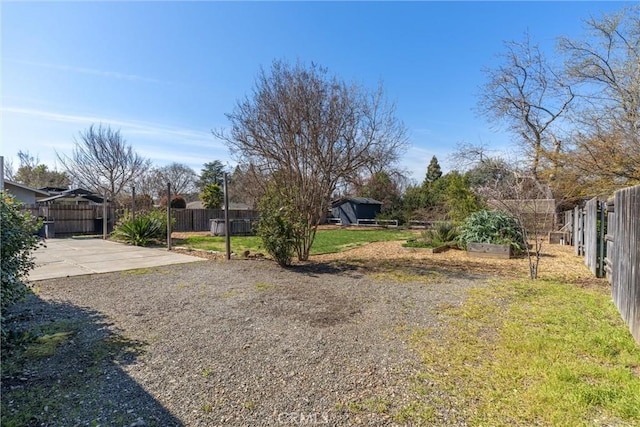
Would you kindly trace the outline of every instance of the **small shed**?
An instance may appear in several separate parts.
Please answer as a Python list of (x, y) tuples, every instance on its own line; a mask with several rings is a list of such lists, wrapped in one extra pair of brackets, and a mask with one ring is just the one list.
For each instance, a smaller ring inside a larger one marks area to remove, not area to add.
[(358, 220), (373, 220), (381, 212), (382, 202), (370, 198), (358, 197), (349, 197), (347, 198), (343, 198), (333, 202), (331, 208), (331, 213), (334, 218), (340, 219), (341, 225), (354, 225), (358, 224)]

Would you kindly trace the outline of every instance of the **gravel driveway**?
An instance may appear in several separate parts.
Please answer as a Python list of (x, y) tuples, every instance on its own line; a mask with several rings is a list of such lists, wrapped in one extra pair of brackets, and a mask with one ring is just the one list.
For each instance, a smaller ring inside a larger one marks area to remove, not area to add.
[[(35, 288), (37, 295), (13, 310), (23, 329), (38, 326), (52, 332), (72, 331), (51, 357), (34, 357), (24, 366), (4, 368), (2, 387), (3, 410), (32, 412), (31, 425), (185, 425), (189, 426), (306, 425), (395, 425), (412, 400), (419, 398), (410, 381), (420, 361), (408, 344), (409, 334), (417, 328), (430, 328), (438, 334), (438, 310), (463, 301), (467, 288), (483, 284), (483, 277), (433, 270), (422, 264), (399, 273), (393, 267), (319, 263), (283, 270), (270, 261), (240, 260), (229, 262), (208, 262), (40, 281)], [(441, 425), (447, 425), (446, 407), (435, 413)], [(438, 405), (438, 390), (433, 390), (433, 405)]]

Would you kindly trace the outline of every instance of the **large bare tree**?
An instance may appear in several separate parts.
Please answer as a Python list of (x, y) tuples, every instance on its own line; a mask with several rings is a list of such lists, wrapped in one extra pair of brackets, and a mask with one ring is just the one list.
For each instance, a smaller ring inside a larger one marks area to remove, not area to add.
[(187, 165), (175, 162), (171, 163), (171, 164), (153, 169), (157, 182), (161, 183), (162, 187), (162, 190), (166, 190), (166, 184), (171, 183), (172, 191), (176, 194), (183, 194), (181, 195), (196, 193), (198, 192), (197, 183), (198, 179), (197, 175), (193, 169)]
[(80, 138), (75, 140), (75, 146), (70, 157), (57, 152), (57, 156), (72, 181), (77, 185), (102, 194), (106, 192), (111, 199), (115, 199), (143, 173), (150, 167), (150, 161), (142, 157), (134, 151), (132, 147), (126, 143), (119, 131), (114, 131), (108, 126), (92, 125), (86, 130), (80, 133)]
[(581, 171), (592, 184), (597, 182), (603, 190), (610, 190), (621, 185), (628, 185), (640, 182), (640, 6), (626, 7), (616, 13), (586, 20), (586, 34), (576, 40), (565, 37), (560, 38), (559, 46), (566, 59), (567, 74), (578, 93), (577, 103), (573, 117), (577, 131), (573, 140), (575, 145), (566, 161)]
[(357, 84), (349, 84), (328, 73), (327, 69), (312, 63), (309, 67), (298, 62), (292, 65), (283, 61), (274, 61), (269, 72), (261, 69), (252, 94), (238, 101), (233, 112), (227, 115), (232, 127), (227, 131), (217, 130), (213, 134), (226, 141), (240, 164), (250, 166), (256, 175), (270, 178), (286, 200), (293, 200), (296, 211), (301, 216), (303, 229), (298, 247), (298, 259), (307, 260), (315, 235), (316, 229), (328, 209), (331, 195), (340, 181), (346, 180), (378, 165), (393, 165), (398, 159), (407, 142), (405, 126), (395, 116), (395, 105), (386, 101), (382, 85), (372, 92)]
[(537, 45), (532, 44), (527, 34), (523, 42), (505, 42), (505, 52), (501, 54), (502, 64), (496, 68), (485, 70), (487, 81), (482, 88), (478, 104), (480, 112), (492, 120), (506, 123), (518, 143), (522, 144), (529, 159), (532, 175), (536, 181), (540, 179), (539, 174), (542, 162), (550, 160), (553, 167), (557, 167), (557, 157), (561, 150), (561, 143), (551, 126), (558, 122), (567, 111), (575, 95), (560, 73), (549, 63)]

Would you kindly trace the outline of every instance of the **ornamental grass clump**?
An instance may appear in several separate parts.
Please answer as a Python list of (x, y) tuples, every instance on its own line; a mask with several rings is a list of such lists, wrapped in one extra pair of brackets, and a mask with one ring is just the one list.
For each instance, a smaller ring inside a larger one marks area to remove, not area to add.
[(460, 245), (464, 248), (467, 248), (468, 243), (483, 243), (503, 245), (510, 245), (514, 253), (523, 252), (526, 248), (526, 243), (522, 227), (517, 219), (505, 212), (492, 210), (482, 210), (472, 214), (466, 219), (461, 227), (461, 232), (459, 238)]

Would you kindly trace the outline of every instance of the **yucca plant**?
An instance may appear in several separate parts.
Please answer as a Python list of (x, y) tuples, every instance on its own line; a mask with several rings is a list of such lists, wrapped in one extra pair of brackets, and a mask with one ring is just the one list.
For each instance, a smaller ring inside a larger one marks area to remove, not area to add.
[(459, 228), (453, 222), (447, 221), (441, 221), (436, 223), (434, 229), (425, 230), (422, 234), (422, 238), (426, 241), (432, 242), (434, 246), (438, 246), (447, 245), (456, 242), (460, 233)]
[(406, 247), (429, 248), (433, 248), (441, 246), (448, 246), (451, 248), (458, 248), (458, 242), (459, 228), (455, 223), (447, 221), (440, 221), (442, 222), (437, 222), (434, 228), (426, 230), (421, 233), (421, 237), (409, 240), (402, 246)]
[(154, 217), (145, 215), (123, 223), (114, 231), (113, 235), (115, 238), (137, 246), (147, 246), (152, 240), (161, 238), (163, 231), (163, 223)]

